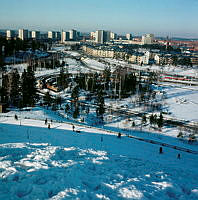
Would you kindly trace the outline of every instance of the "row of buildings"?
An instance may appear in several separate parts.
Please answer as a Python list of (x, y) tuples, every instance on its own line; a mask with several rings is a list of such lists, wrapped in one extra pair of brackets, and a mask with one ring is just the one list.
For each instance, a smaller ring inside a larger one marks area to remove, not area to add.
[(141, 45), (148, 44), (153, 44), (154, 42), (154, 35), (152, 34), (146, 34), (142, 36), (141, 40), (142, 41), (133, 39), (132, 34), (130, 33), (128, 33), (124, 36), (126, 37), (119, 37), (117, 34), (110, 31), (100, 30), (96, 30), (98, 31), (92, 32), (90, 34), (90, 38), (93, 42), (103, 44), (110, 42), (110, 41), (119, 42), (124, 39), (125, 42), (129, 44), (143, 44)]
[(74, 30), (73, 29), (67, 32), (65, 31), (60, 32), (54, 31), (49, 31), (46, 33), (42, 33), (39, 31), (30, 31), (26, 29), (19, 29), (18, 31), (12, 30), (7, 30), (6, 33), (6, 37), (7, 39), (16, 38), (20, 38), (21, 40), (34, 39), (34, 40), (47, 39), (54, 41), (59, 41), (63, 42), (73, 40), (71, 41), (75, 41), (79, 39), (80, 34), (78, 31)]
[[(76, 41), (83, 38), (80, 37), (80, 33), (76, 30), (63, 31), (59, 32), (55, 31), (49, 31), (46, 33), (42, 33), (39, 31), (30, 31), (26, 29), (19, 29), (18, 31), (12, 30), (8, 30), (6, 31), (6, 35), (7, 39), (16, 38), (20, 38), (21, 40), (34, 39), (32, 40), (48, 39), (54, 41), (58, 41), (62, 43), (66, 42), (67, 41)], [(141, 40), (137, 40), (133, 38), (131, 33), (127, 33), (124, 37), (118, 36), (117, 34), (110, 31), (102, 30), (98, 30), (90, 33), (90, 41), (96, 43), (103, 44), (107, 43), (111, 41), (120, 43), (121, 41), (125, 42), (129, 44), (153, 44), (154, 40), (154, 36), (153, 34), (149, 34), (143, 35)]]
[(91, 55), (95, 57), (114, 58), (119, 58), (127, 61), (131, 63), (142, 65), (142, 64), (149, 65), (147, 64), (167, 65), (167, 64), (172, 65), (176, 63), (175, 58), (178, 60), (186, 58), (188, 58), (191, 64), (194, 65), (198, 65), (198, 55), (196, 54), (191, 54), (185, 55), (180, 53), (176, 54), (172, 54), (164, 52), (160, 52), (160, 50), (154, 50), (140, 49), (137, 51), (130, 51), (127, 49), (117, 46), (96, 45), (83, 45), (82, 50), (87, 53), (85, 54)]

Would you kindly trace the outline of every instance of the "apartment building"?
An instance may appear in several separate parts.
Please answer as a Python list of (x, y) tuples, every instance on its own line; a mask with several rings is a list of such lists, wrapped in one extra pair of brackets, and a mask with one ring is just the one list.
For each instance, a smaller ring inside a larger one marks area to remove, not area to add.
[(28, 30), (23, 29), (19, 29), (18, 33), (18, 37), (22, 40), (27, 40), (28, 38)]
[(11, 30), (7, 30), (6, 33), (6, 37), (8, 40), (15, 37), (16, 36), (15, 31)]
[(142, 36), (142, 42), (143, 46), (145, 44), (153, 44), (154, 40), (154, 35), (152, 34), (146, 34)]

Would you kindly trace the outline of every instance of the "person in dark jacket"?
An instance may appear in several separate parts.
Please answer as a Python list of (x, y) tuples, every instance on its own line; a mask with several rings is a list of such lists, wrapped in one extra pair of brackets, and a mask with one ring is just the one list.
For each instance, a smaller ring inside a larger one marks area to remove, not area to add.
[(162, 154), (163, 152), (163, 150), (161, 146), (159, 149), (159, 153)]

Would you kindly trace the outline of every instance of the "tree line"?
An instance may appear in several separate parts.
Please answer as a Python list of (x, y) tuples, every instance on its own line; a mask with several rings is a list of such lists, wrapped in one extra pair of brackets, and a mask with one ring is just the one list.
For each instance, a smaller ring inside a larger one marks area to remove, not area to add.
[(0, 35), (0, 67), (1, 69), (4, 65), (4, 58), (8, 56), (12, 56), (15, 52), (20, 51), (18, 50), (26, 51), (26, 50), (31, 48), (33, 51), (37, 49), (47, 50), (47, 44), (45, 42), (32, 40), (22, 40), (18, 38), (16, 39), (11, 38), (13, 39), (8, 40), (4, 37), (1, 37)]
[(1, 102), (7, 104), (7, 106), (20, 108), (28, 106), (34, 106), (38, 98), (37, 94), (36, 93), (36, 81), (32, 67), (28, 66), (27, 71), (25, 69), (21, 76), (20, 75), (17, 69), (13, 69), (12, 72), (4, 74), (3, 77), (3, 82), (1, 90)]

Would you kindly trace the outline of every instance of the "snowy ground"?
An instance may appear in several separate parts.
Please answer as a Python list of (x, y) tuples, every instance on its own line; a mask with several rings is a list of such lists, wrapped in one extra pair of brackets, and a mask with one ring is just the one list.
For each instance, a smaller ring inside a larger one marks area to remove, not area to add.
[(20, 74), (21, 74), (25, 71), (23, 70), (27, 70), (28, 63), (27, 65), (27, 63), (24, 63), (20, 64), (8, 65), (4, 66), (7, 71), (11, 71), (13, 69), (17, 69)]
[(109, 58), (105, 58), (104, 61), (105, 61), (112, 65), (117, 65), (126, 66), (130, 67), (134, 69), (141, 70), (159, 71), (165, 73), (178, 74), (176, 75), (190, 76), (198, 78), (198, 69), (196, 65), (194, 68), (192, 68), (182, 66), (178, 66), (176, 67), (171, 65), (167, 65), (163, 66), (155, 65), (150, 66), (146, 65), (141, 66), (137, 64), (128, 64), (126, 61), (114, 59)]
[[(166, 99), (162, 103), (165, 109), (164, 111), (168, 113), (167, 117), (171, 117), (175, 118), (179, 120), (186, 120), (192, 122), (197, 122), (198, 120), (198, 87), (194, 86), (188, 86), (165, 83), (167, 86), (159, 88), (156, 91), (158, 90), (158, 93), (163, 91), (166, 92)], [(80, 64), (74, 59), (70, 58), (65, 58), (64, 60), (68, 65), (68, 69), (70, 73), (77, 73), (81, 72), (83, 73), (90, 72), (91, 70)], [(133, 98), (129, 98), (122, 101), (117, 101), (117, 104), (114, 100), (110, 103), (114, 106), (117, 105), (120, 107), (122, 105), (128, 106), (122, 109), (126, 109), (130, 108), (131, 111), (139, 112), (143, 111), (144, 107), (136, 107), (138, 106), (133, 107), (133, 103), (131, 103), (135, 101)], [(128, 123), (126, 119), (115, 119), (113, 116), (114, 120), (110, 120), (107, 126), (112, 127), (117, 127), (125, 129), (131, 129), (132, 122)], [(103, 70), (106, 66), (110, 66), (107, 64), (103, 64), (106, 62), (100, 62), (97, 60), (86, 58), (83, 61), (91, 68), (97, 70)], [(160, 133), (162, 133), (166, 135), (170, 135), (176, 137), (180, 131), (176, 128), (170, 127), (164, 127)], [(174, 68), (171, 66), (166, 66), (162, 69), (170, 72), (174, 70), (179, 71), (182, 73), (189, 71), (193, 72), (194, 69), (191, 70), (179, 68)], [(128, 65), (126, 62), (113, 59), (101, 59), (111, 64)], [(38, 71), (37, 76), (40, 76), (46, 74), (52, 74), (59, 73), (59, 69), (53, 69), (55, 70)], [(134, 121), (138, 126), (135, 128), (141, 128), (141, 118), (135, 118), (131, 120)], [(152, 66), (152, 69), (160, 70), (161, 68), (158, 66)], [(66, 93), (62, 92), (60, 94), (62, 97), (70, 95)], [(153, 129), (149, 130), (149, 127), (143, 127), (143, 129), (149, 131), (154, 131)], [(78, 52), (73, 52), (72, 50), (71, 55), (79, 55)], [(133, 65), (138, 68), (143, 67), (145, 68), (145, 66), (137, 66)], [(106, 105), (110, 104), (107, 100)], [(111, 68), (113, 69), (115, 66), (112, 65)]]
[(92, 68), (99, 71), (103, 71), (106, 67), (106, 65), (100, 62), (99, 62), (96, 60), (88, 58), (84, 58), (86, 59), (83, 59), (84, 64), (85, 63)]
[[(159, 146), (146, 143), (130, 139), (126, 137), (119, 139), (114, 135), (105, 131), (92, 128), (75, 127), (82, 132), (78, 133), (72, 131), (71, 125), (60, 123), (52, 123), (50, 131), (43, 121), (33, 120), (27, 119), (22, 121), (22, 126), (13, 118), (0, 117), (0, 132), (0, 199), (80, 199), (160, 199), (179, 199), (198, 199), (198, 184), (197, 179), (198, 155), (180, 152), (173, 149), (163, 147), (164, 154), (158, 154)], [(176, 159), (177, 153), (181, 153), (181, 159)]]
[(65, 58), (64, 60), (68, 65), (67, 70), (68, 68), (68, 72), (73, 74), (80, 73), (89, 73), (90, 71), (90, 69), (88, 69), (81, 65), (74, 59), (69, 58)]
[[(175, 84), (172, 86), (171, 85), (164, 88), (164, 92), (165, 91), (167, 95), (167, 100), (166, 98), (165, 102), (168, 106), (168, 109), (171, 114), (171, 116), (180, 119), (187, 120), (195, 122), (198, 122), (198, 87), (194, 86), (195, 87), (185, 86), (186, 87), (182, 86), (182, 87)], [(178, 87), (174, 87), (174, 86), (176, 86)]]
[(65, 51), (65, 53), (75, 57), (80, 56), (80, 54), (78, 52), (74, 51)]
[[(64, 118), (56, 113), (46, 109), (36, 107), (29, 111), (14, 111), (4, 114), (0, 114), (0, 199), (102, 199), (157, 199), (181, 199), (198, 199), (198, 183), (197, 179), (198, 155), (191, 154), (164, 147), (164, 154), (158, 155), (159, 146), (123, 137), (119, 139), (112, 133), (94, 128), (89, 128), (75, 125), (77, 130), (80, 130), (80, 133), (73, 132), (71, 124), (57, 122), (72, 122), (71, 120)], [(161, 132), (155, 131), (148, 126), (142, 127), (149, 132), (141, 131), (141, 119), (134, 119), (137, 126), (132, 128), (132, 122), (127, 119), (120, 116), (110, 116), (109, 114), (105, 116), (105, 123), (104, 128), (115, 131), (120, 131), (127, 134), (183, 147), (194, 150), (198, 150), (197, 144), (191, 145), (177, 138), (178, 130), (172, 127), (164, 127)], [(167, 98), (164, 100), (168, 110), (173, 117), (193, 121), (198, 121), (197, 105), (198, 99), (197, 87), (190, 87), (194, 90), (183, 88), (172, 87), (168, 85), (165, 89)], [(68, 58), (69, 70), (79, 72), (79, 68), (81, 68), (75, 60)], [(86, 63), (96, 69), (104, 69), (105, 65), (91, 59)], [(39, 71), (36, 76), (59, 73), (59, 69), (44, 71)], [(131, 99), (129, 98), (121, 102), (117, 101), (118, 106), (130, 105)], [(51, 128), (50, 131), (44, 123), (46, 118), (54, 120), (50, 124)], [(20, 117), (18, 121), (14, 120), (15, 113)], [(181, 153), (181, 160), (176, 158), (178, 153)], [(74, 56), (79, 56), (74, 52), (69, 53)], [(141, 108), (134, 108), (136, 111)]]

